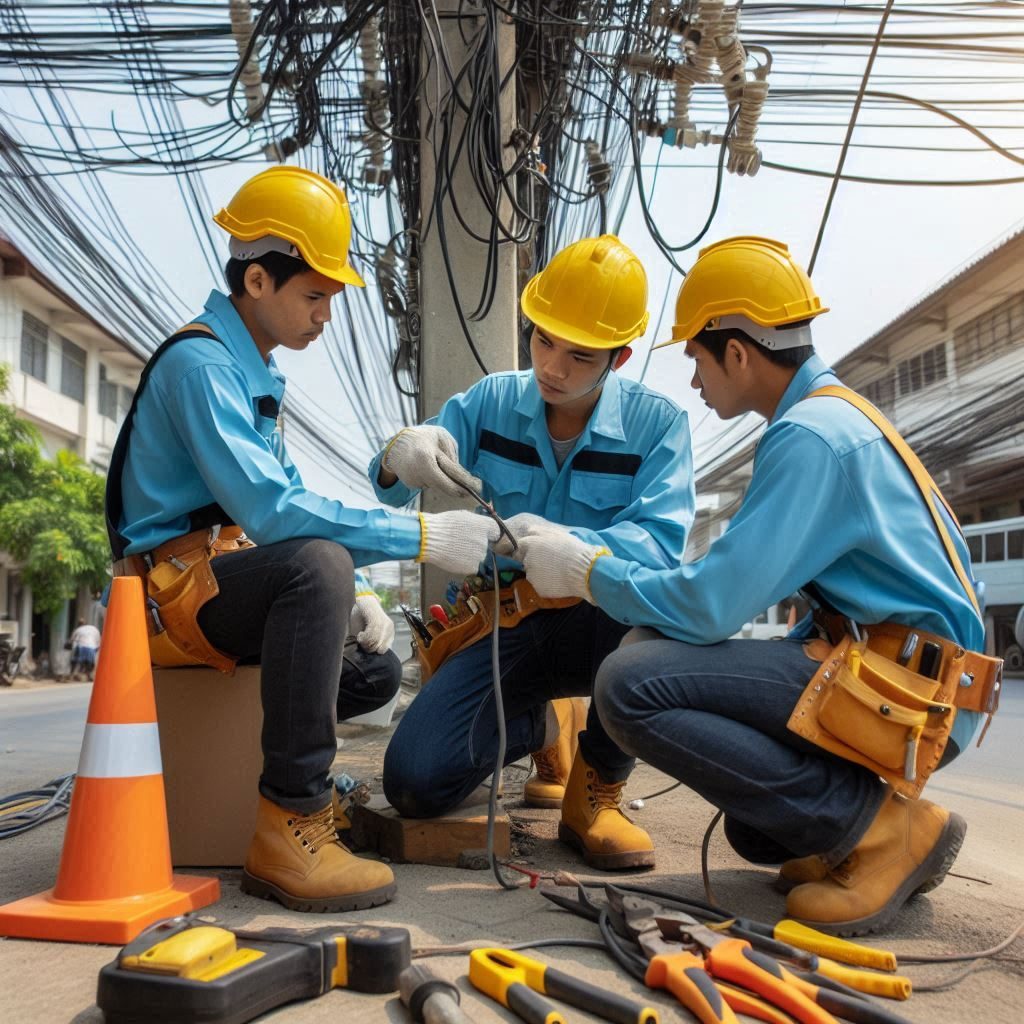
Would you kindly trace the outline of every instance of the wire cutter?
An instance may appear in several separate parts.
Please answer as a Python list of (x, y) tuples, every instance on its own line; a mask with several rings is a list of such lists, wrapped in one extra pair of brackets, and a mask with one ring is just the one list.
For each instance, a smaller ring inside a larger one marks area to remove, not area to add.
[[(857, 1024), (907, 1024), (906, 1019), (868, 1000), (821, 987), (792, 973), (770, 957), (753, 949), (746, 940), (722, 934), (702, 925), (689, 915), (676, 911), (663, 911), (654, 915), (657, 928), (663, 939), (678, 941), (703, 957), (704, 968), (715, 981), (729, 983), (729, 987), (720, 989), (726, 1001), (731, 1001), (731, 986), (735, 985), (755, 994), (762, 1000), (789, 1013), (802, 1024), (837, 1024), (834, 1014)], [(753, 1007), (741, 1011), (773, 1022), (777, 1017), (765, 1017)], [(628, 926), (631, 921), (627, 898), (624, 912)], [(646, 915), (649, 911), (645, 908), (633, 913)]]

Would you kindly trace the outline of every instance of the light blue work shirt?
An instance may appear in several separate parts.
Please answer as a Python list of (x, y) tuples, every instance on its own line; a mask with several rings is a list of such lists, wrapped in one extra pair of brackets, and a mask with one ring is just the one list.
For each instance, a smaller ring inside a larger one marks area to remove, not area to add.
[(418, 517), (350, 508), (307, 490), (286, 452), (277, 423), (277, 412), (285, 391), (285, 379), (271, 358), (266, 364), (228, 296), (214, 290), (196, 321), (209, 327), (217, 338), (189, 338), (170, 347), (155, 365), (136, 410), (122, 481), (124, 512), (117, 529), (128, 539), (127, 554), (148, 552), (160, 544), (191, 531), (189, 513), (216, 502), (260, 546), (305, 536), (332, 540), (346, 547), (356, 564), (364, 565), (383, 560), (415, 557), (419, 553), (421, 532)]
[[(503, 518), (527, 511), (566, 526), (588, 543), (604, 545), (621, 557), (652, 567), (672, 567), (680, 565), (695, 506), (689, 430), (686, 413), (668, 398), (612, 372), (608, 374), (591, 417), (562, 466), (558, 467), (547, 426), (546, 407), (531, 371), (493, 373), (447, 401), (429, 423), (446, 428), (456, 440), (462, 465), (483, 481), (483, 495)], [(369, 477), (380, 500), (399, 506), (413, 500), (415, 493), (400, 482), (387, 489), (379, 486), (378, 474), (382, 452), (369, 465)]]
[[(750, 484), (740, 509), (704, 559), (661, 573), (622, 558), (599, 557), (590, 573), (590, 591), (600, 607), (625, 624), (652, 626), (670, 637), (698, 645), (724, 641), (766, 609), (812, 581), (838, 612), (862, 624), (895, 622), (936, 633), (974, 651), (984, 651), (984, 626), (954, 571), (917, 486), (900, 457), (866, 416), (841, 398), (823, 397), (799, 401), (814, 390), (840, 382), (819, 357), (813, 356), (797, 371), (757, 446)], [(959, 711), (951, 734), (959, 749), (966, 748), (980, 716)], [(970, 561), (964, 540), (940, 504), (936, 503), (969, 575)]]

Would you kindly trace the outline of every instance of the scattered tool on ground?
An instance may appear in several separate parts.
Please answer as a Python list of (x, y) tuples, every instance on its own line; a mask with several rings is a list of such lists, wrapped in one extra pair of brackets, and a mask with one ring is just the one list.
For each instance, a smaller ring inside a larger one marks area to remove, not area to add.
[(523, 1009), (536, 1007), (538, 1021), (550, 1024), (550, 1017), (539, 1017), (542, 1001), (531, 998), (534, 993), (547, 995), (618, 1024), (659, 1024), (659, 1015), (655, 1008), (586, 982), (512, 950), (497, 948), (475, 949), (470, 955), (469, 979), (480, 990), (503, 1005), (512, 1009), (526, 1020), (535, 1019), (526, 1015)]
[(471, 1024), (471, 1020), (460, 1007), (460, 992), (455, 984), (439, 977), (422, 964), (411, 964), (400, 973), (398, 985), (401, 1001), (408, 1009), (415, 1024)]
[(380, 928), (364, 925), (300, 930), (276, 928), (250, 932), (234, 932), (187, 917), (169, 918), (150, 927), (120, 951), (116, 960), (101, 969), (96, 1000), (108, 1024), (241, 1024), (288, 1002), (316, 997), (336, 987), (369, 993), (396, 992), (401, 971), (411, 963), (410, 933), (404, 928)]
[[(836, 1015), (859, 1024), (905, 1024), (905, 1019), (855, 993), (845, 994), (797, 976), (770, 957), (756, 950), (745, 940), (717, 932), (698, 922), (691, 916), (678, 911), (655, 912), (653, 923), (661, 937), (691, 950), (703, 959), (705, 969), (711, 976), (754, 992), (764, 1001), (785, 1011), (804, 1024), (834, 1024)], [(624, 896), (621, 910), (631, 931), (641, 921), (646, 928), (653, 903), (634, 896)], [(614, 906), (615, 898), (610, 890), (609, 900)], [(731, 993), (725, 992), (723, 997), (728, 1001)]]
[[(575, 899), (548, 889), (541, 891), (550, 901), (598, 924), (608, 952), (628, 973), (653, 987), (666, 989), (706, 1024), (724, 1024), (735, 1019), (733, 1009), (772, 1022), (784, 1020), (779, 1011), (784, 1010), (807, 1024), (833, 1024), (834, 1016), (823, 1007), (861, 1024), (895, 1024), (902, 1019), (844, 984), (815, 972), (819, 958), (746, 928), (733, 932), (733, 920), (720, 921), (709, 927), (672, 904), (682, 901), (658, 900), (613, 886), (606, 886), (607, 901), (592, 899), (584, 886), (579, 885)], [(845, 969), (848, 977), (874, 989), (878, 979), (889, 982), (885, 976)], [(677, 924), (687, 926), (684, 944), (660, 926), (663, 920), (669, 930)], [(774, 957), (782, 957), (800, 971), (799, 975), (782, 968)]]

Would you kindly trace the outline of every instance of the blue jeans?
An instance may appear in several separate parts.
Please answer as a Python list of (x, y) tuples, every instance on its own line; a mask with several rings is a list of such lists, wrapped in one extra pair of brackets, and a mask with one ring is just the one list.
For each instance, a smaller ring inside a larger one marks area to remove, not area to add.
[[(458, 804), (494, 770), (498, 743), (491, 657), (491, 637), (486, 637), (448, 660), (429, 681), (401, 718), (384, 758), (383, 788), (388, 801), (405, 817), (438, 817)], [(499, 630), (502, 693), (507, 729), (506, 765), (540, 748), (545, 738), (546, 701), (562, 697), (590, 695), (597, 669), (628, 629), (586, 602), (568, 608), (537, 611), (513, 628)], [(591, 707), (586, 731), (579, 735), (582, 757), (607, 781), (625, 780), (636, 761), (612, 743)]]
[(594, 703), (609, 735), (627, 752), (632, 752), (689, 787), (725, 813), (727, 837), (740, 854), (759, 863), (777, 863), (794, 856), (822, 854), (830, 864), (837, 864), (851, 852), (881, 807), (885, 787), (873, 772), (823, 751), (788, 730), (786, 724), (801, 693), (818, 668), (797, 640), (756, 641), (734, 640), (704, 647), (666, 639), (653, 639), (623, 647), (603, 662), (595, 684)]

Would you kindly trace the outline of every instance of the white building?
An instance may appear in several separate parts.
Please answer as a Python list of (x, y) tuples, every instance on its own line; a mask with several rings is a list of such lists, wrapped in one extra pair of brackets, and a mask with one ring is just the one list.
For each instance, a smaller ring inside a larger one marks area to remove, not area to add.
[[(128, 343), (109, 332), (9, 242), (0, 235), (0, 363), (10, 366), (9, 394), (2, 399), (12, 403), (20, 416), (38, 427), (48, 456), (63, 448), (77, 454), (100, 474), (106, 471), (119, 424), (128, 409), (144, 360)], [(48, 623), (34, 613), (31, 589), (22, 584), (17, 564), (10, 555), (0, 551), (0, 631), (15, 634), (15, 644), (24, 644), (35, 658), (47, 651), (52, 665), (77, 617), (93, 621), (97, 615), (92, 596), (85, 590)]]

